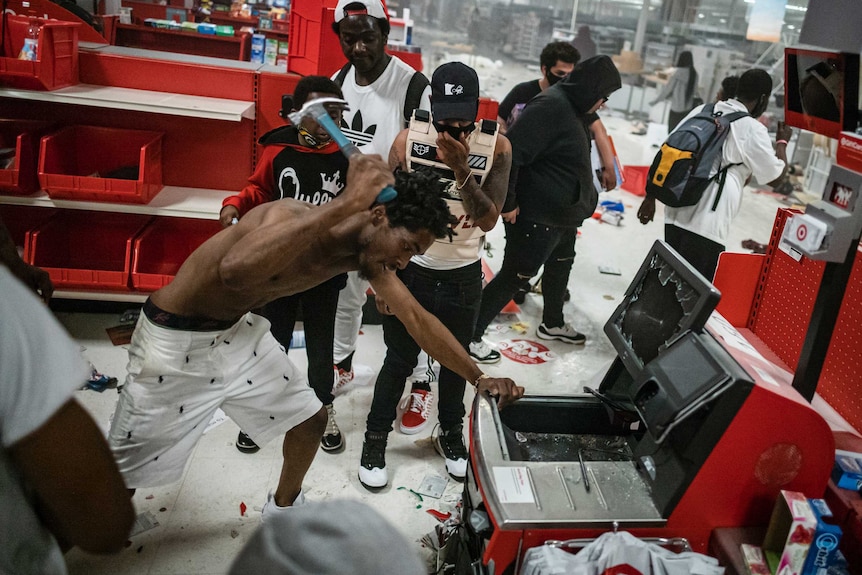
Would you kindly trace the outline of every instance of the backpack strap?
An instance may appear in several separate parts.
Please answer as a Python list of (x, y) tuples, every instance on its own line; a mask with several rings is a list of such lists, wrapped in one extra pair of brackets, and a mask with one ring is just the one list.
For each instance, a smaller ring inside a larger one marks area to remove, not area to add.
[(344, 81), (349, 70), (352, 65), (349, 61), (340, 69), (338, 73), (334, 79), (334, 81), (339, 87), (343, 86)]
[[(417, 70), (411, 78), (407, 89), (403, 111), (404, 125), (407, 127), (412, 116), (413, 111), (421, 106), (421, 99), (425, 89), (430, 83), (426, 76)], [(333, 80), (338, 85), (342, 87), (352, 63), (347, 62), (339, 71)]]
[(405, 127), (408, 126), (414, 110), (420, 108), (421, 103), (421, 99), (426, 87), (430, 85), (430, 83), (426, 76), (420, 72), (416, 71), (410, 81), (407, 90), (403, 111), (403, 115), (405, 123)]
[[(719, 162), (719, 170), (712, 179), (719, 178), (719, 182), (717, 192), (710, 211), (716, 211), (719, 202), (721, 198), (727, 175), (727, 171), (732, 167), (737, 165), (741, 165), (741, 163), (732, 164), (722, 167)], [(738, 111), (726, 115), (724, 118), (727, 122), (728, 126), (733, 122), (743, 117), (751, 115), (747, 112)]]

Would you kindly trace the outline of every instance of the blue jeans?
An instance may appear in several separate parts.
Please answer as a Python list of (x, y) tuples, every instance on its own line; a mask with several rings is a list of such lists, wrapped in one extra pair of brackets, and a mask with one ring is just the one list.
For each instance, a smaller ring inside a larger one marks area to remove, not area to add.
[[(432, 270), (411, 263), (397, 274), (419, 303), (430, 313), (437, 317), (466, 349), (472, 335), (482, 294), (482, 275), (480, 262), (452, 270)], [(406, 380), (413, 371), (420, 348), (397, 317), (385, 315), (382, 324), (387, 353), (376, 381), (371, 409), (367, 418), (367, 430), (374, 432), (390, 432), (397, 413), (397, 405), (403, 393)], [(448, 431), (462, 424), (465, 413), (463, 399), (466, 382), (461, 376), (441, 365), (439, 384), (438, 418), (442, 429)]]
[(575, 253), (576, 228), (553, 227), (534, 223), (519, 217), (514, 224), (505, 224), (506, 242), (503, 261), (500, 271), (483, 290), (481, 305), (474, 333), (473, 340), (478, 342), (490, 323), (520, 289), (526, 289), (529, 281), (543, 265), (542, 288), (544, 302), (543, 323), (550, 328), (564, 326), (563, 304)]

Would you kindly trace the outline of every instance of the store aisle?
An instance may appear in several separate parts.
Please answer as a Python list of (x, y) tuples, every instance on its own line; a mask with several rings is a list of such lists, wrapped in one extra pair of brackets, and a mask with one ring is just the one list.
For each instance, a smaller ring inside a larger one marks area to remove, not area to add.
[[(133, 502), (147, 530), (131, 537), (128, 547), (115, 557), (95, 557), (73, 550), (67, 557), (72, 575), (225, 574), (234, 556), (257, 527), (267, 491), (275, 487), (281, 464), (280, 441), (274, 441), (253, 455), (242, 454), (233, 446), (239, 428), (230, 419), (210, 429), (197, 447), (181, 482), (169, 486), (138, 490)], [(542, 296), (530, 293), (517, 316), (500, 316), (489, 330), (488, 340), (506, 345), (517, 338), (543, 343), (551, 352), (517, 362), (505, 356), (499, 364), (485, 367), (489, 374), (510, 376), (534, 395), (577, 393), (609, 364), (615, 353), (602, 332), (605, 320), (611, 314), (654, 240), (663, 234), (661, 213), (648, 227), (638, 223), (635, 215), (641, 199), (620, 189), (604, 194), (599, 200), (621, 201), (626, 210), (620, 227), (589, 219), (582, 228), (570, 285), (572, 298), (565, 308), (567, 320), (589, 338), (583, 347), (535, 339), (535, 329), (541, 320)], [(449, 512), (460, 495), (461, 485), (450, 479), (441, 500), (414, 494), (426, 477), (446, 477), (443, 459), (434, 450), (430, 438), (437, 408), (427, 429), (416, 435), (390, 434), (387, 462), (391, 485), (374, 494), (361, 487), (357, 476), (365, 419), (372, 396), (373, 379), (385, 353), (380, 326), (366, 325), (360, 338), (355, 362), (368, 373), (335, 400), (336, 418), (347, 443), (344, 452), (333, 454), (319, 452), (303, 485), (310, 502), (340, 498), (358, 499), (375, 507), (416, 543), (438, 523), (428, 510)], [(119, 323), (119, 314), (61, 313), (59, 318), (85, 349), (84, 354), (104, 374), (125, 378), (126, 349), (112, 345), (104, 330)], [(742, 239), (767, 243), (776, 209), (787, 204), (772, 195), (749, 193), (732, 233), (728, 248), (740, 252)], [(612, 113), (603, 116), (624, 164), (648, 165), (655, 152), (641, 136), (633, 135), (631, 122)], [(102, 392), (78, 391), (77, 398), (106, 430), (118, 397), (115, 389)], [(486, 260), (493, 271), (499, 269), (505, 244), (501, 225), (490, 234)], [(291, 358), (304, 370), (306, 362), (302, 349), (290, 351)], [(615, 268), (619, 275), (600, 273), (599, 267)], [(465, 402), (469, 406), (473, 393), (468, 390)]]

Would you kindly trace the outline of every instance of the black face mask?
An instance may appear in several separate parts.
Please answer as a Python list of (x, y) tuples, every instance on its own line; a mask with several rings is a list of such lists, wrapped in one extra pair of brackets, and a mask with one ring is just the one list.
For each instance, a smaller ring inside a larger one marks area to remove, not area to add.
[(557, 76), (552, 73), (549, 70), (545, 75), (547, 82), (548, 80), (549, 86), (552, 86), (558, 82), (563, 79), (563, 77)]
[(470, 124), (462, 128), (447, 125), (437, 121), (432, 121), (433, 125), (437, 132), (440, 133), (446, 132), (453, 138), (456, 140), (460, 140), (460, 136), (463, 134), (467, 136), (475, 130), (475, 124)]

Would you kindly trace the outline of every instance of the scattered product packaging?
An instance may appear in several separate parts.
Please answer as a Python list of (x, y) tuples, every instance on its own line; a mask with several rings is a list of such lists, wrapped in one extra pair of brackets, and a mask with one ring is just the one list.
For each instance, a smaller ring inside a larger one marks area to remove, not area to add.
[(802, 570), (802, 575), (827, 575), (828, 568), (836, 563), (839, 545), (842, 535), (841, 527), (831, 523), (834, 519), (831, 511), (823, 499), (810, 499), (809, 503), (817, 521), (816, 531)]
[(853, 452), (841, 450), (836, 450), (835, 463), (831, 477), (836, 486), (843, 489), (847, 489), (855, 491), (862, 489), (862, 453)]
[(776, 502), (762, 547), (772, 573), (780, 573), (784, 575), (801, 575), (809, 549), (813, 541), (818, 521), (805, 495), (798, 492), (781, 490)]
[(762, 549), (758, 546), (747, 544), (741, 544), (740, 547), (747, 575), (771, 575), (767, 562)]

